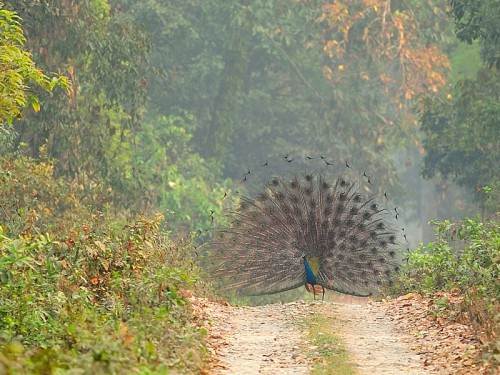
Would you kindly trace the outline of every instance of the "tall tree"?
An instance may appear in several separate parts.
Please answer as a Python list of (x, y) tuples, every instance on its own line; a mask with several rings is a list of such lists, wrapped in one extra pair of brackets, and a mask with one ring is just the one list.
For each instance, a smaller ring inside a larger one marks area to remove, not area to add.
[(389, 177), (391, 152), (417, 130), (411, 108), (414, 98), (422, 92), (435, 91), (443, 84), (448, 61), (433, 45), (441, 37), (440, 26), (446, 18), (438, 2), (341, 1), (333, 3), (316, 0), (306, 2), (242, 0), (206, 2), (202, 3), (191, 0), (164, 3), (157, 1), (144, 3), (114, 0), (122, 5), (122, 10), (151, 31), (154, 43), (152, 60), (163, 76), (151, 76), (149, 90), (153, 110), (162, 114), (189, 112), (195, 116), (198, 126), (195, 137), (200, 153), (224, 160), (227, 175), (236, 177), (247, 164), (254, 163), (265, 155), (278, 155), (288, 152), (303, 154), (304, 150), (328, 153), (341, 164), (356, 154), (360, 165), (365, 165), (394, 183), (394, 171)]
[[(275, 4), (272, 18), (253, 17), (260, 43), (253, 42), (255, 53), (251, 52), (249, 77), (244, 86), (245, 90), (242, 112), (233, 143), (233, 154), (242, 153), (251, 161), (270, 153), (276, 155), (293, 152), (302, 158), (306, 150), (329, 155), (340, 167), (348, 159), (359, 168), (367, 169), (386, 186), (396, 185), (395, 151), (399, 148), (419, 142), (417, 119), (413, 106), (417, 97), (425, 92), (436, 92), (444, 85), (448, 66), (447, 57), (438, 50), (437, 41), (442, 38), (447, 15), (432, 2), (344, 1), (324, 4), (315, 1), (279, 7)], [(283, 7), (289, 11), (280, 12)]]
[[(488, 197), (489, 188), (493, 188), (493, 202), (498, 201), (499, 196), (500, 157), (498, 151), (500, 147), (500, 83), (499, 69), (500, 65), (498, 17), (500, 13), (500, 2), (492, 0), (479, 1), (469, 1), (449, 0), (452, 15), (455, 21), (457, 38), (468, 43), (479, 42), (483, 64), (476, 78), (459, 80), (452, 89), (441, 96), (427, 97), (422, 103), (420, 120), (426, 135), (424, 143), (426, 154), (424, 160), (423, 176), (429, 178), (439, 173), (443, 178), (450, 178), (468, 189), (470, 195), (475, 195), (483, 201)], [(496, 203), (492, 210), (499, 209)]]
[(122, 199), (124, 204), (129, 204), (127, 190), (127, 180), (131, 179), (130, 170), (124, 167), (128, 160), (134, 134), (138, 127), (138, 117), (144, 102), (146, 85), (144, 79), (147, 66), (149, 45), (148, 37), (135, 25), (111, 17), (109, 5), (106, 0), (52, 0), (43, 2), (21, 1), (10, 2), (6, 5), (19, 13), (26, 25), (27, 46), (34, 58), (45, 71), (61, 70), (70, 80), (72, 85), (69, 97), (59, 93), (49, 98), (41, 93), (41, 98), (46, 104), (37, 117), (28, 116), (14, 126), (19, 135), (17, 146), (26, 145), (30, 154), (36, 157), (42, 145), (46, 156), (58, 159), (57, 172), (71, 179), (91, 195), (95, 187), (103, 182), (112, 188), (108, 196)]

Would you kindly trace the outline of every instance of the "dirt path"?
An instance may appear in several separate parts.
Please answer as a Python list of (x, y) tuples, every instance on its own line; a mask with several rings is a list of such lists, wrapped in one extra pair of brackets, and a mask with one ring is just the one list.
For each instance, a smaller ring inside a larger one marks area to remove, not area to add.
[(210, 308), (209, 315), (213, 321), (212, 338), (215, 342), (216, 352), (220, 362), (217, 361), (213, 374), (279, 374), (300, 375), (309, 373), (309, 365), (301, 351), (300, 345), (303, 341), (303, 337), (296, 323), (299, 318), (308, 314), (307, 309), (307, 304), (303, 302), (295, 302), (286, 304), (278, 304), (255, 307), (239, 307), (225, 306)]
[(432, 374), (425, 369), (419, 355), (411, 351), (406, 341), (410, 341), (408, 337), (395, 331), (395, 327), (381, 306), (376, 304), (354, 304), (311, 301), (300, 301), (286, 304), (277, 304), (255, 307), (235, 307), (227, 305), (209, 304), (204, 308), (211, 322), (210, 337), (216, 360), (210, 373), (215, 375), (232, 374), (308, 374), (312, 366), (312, 359), (304, 355), (304, 348), (309, 345), (297, 322), (301, 318), (311, 314), (323, 314), (331, 318), (338, 334), (350, 355), (359, 374), (375, 375), (380, 374)]
[(337, 317), (337, 326), (339, 330), (339, 334), (346, 348), (351, 355), (354, 363), (360, 374), (380, 375), (391, 374), (429, 374), (433, 373), (424, 368), (423, 362), (418, 354), (411, 350), (408, 344), (412, 339), (408, 336), (396, 331), (396, 327), (387, 317), (383, 308), (380, 304), (344, 304), (336, 303), (327, 307), (330, 311), (323, 308), (323, 313)]
[[(309, 300), (283, 304), (275, 304), (256, 307), (234, 307), (224, 302), (192, 297), (191, 302), (200, 325), (206, 327), (209, 333), (208, 348), (211, 353), (210, 369), (207, 374), (215, 375), (238, 374), (308, 374), (320, 356), (315, 350), (315, 345), (307, 340), (307, 334), (304, 330), (303, 318), (316, 314), (322, 314), (334, 327), (333, 331), (342, 342), (354, 367), (360, 375), (398, 374), (481, 375), (491, 374), (500, 375), (500, 371), (481, 362), (481, 342), (471, 327), (435, 314), (436, 303), (431, 299), (415, 294), (409, 294), (387, 302), (369, 303), (365, 300), (352, 297), (328, 296), (329, 302), (313, 301)], [(453, 303), (452, 294), (449, 298)]]

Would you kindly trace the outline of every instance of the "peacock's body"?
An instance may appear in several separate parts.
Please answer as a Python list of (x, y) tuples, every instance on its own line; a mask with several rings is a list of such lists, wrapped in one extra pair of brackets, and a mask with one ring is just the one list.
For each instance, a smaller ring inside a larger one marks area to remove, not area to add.
[(215, 273), (222, 281), (222, 285), (248, 295), (270, 294), (293, 289), (303, 285), (310, 291), (329, 289), (352, 295), (367, 296), (373, 293), (398, 270), (398, 231), (390, 224), (392, 215), (375, 200), (363, 183), (349, 181), (344, 177), (339, 177), (330, 182), (322, 172), (306, 173), (295, 172), (285, 177), (276, 175), (265, 181), (253, 198), (241, 197), (238, 208), (228, 213), (229, 224), (217, 228), (210, 244), (211, 257)]

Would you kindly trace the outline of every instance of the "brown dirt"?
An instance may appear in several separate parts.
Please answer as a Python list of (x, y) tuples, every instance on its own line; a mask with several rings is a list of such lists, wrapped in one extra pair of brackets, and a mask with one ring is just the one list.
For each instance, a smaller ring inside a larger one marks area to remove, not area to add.
[(286, 304), (277, 304), (255, 307), (237, 307), (226, 305), (210, 305), (206, 310), (212, 322), (211, 333), (210, 337), (216, 358), (211, 374), (277, 374), (304, 375), (309, 373), (309, 366), (306, 356), (302, 354), (300, 345), (303, 341), (303, 336), (296, 323), (297, 319), (308, 314), (306, 303), (300, 301)]
[(391, 374), (433, 374), (424, 365), (419, 355), (411, 350), (408, 343), (410, 337), (396, 330), (395, 326), (385, 314), (385, 308), (381, 303), (359, 304), (344, 304), (336, 303), (328, 307), (329, 312), (323, 307), (323, 313), (336, 317), (339, 336), (353, 359), (354, 365), (360, 374), (380, 375)]
[[(471, 351), (477, 350), (477, 343), (469, 330), (461, 326), (457, 329), (446, 331), (446, 336), (442, 336), (442, 330), (426, 331), (425, 342), (433, 342), (433, 347), (423, 345), (419, 326), (424, 318), (422, 310), (415, 309), (416, 319), (405, 318), (413, 313), (407, 308), (417, 303), (410, 295), (411, 303), (403, 297), (389, 302), (368, 302), (368, 300), (329, 294), (328, 302), (310, 301), (300, 301), (282, 304), (274, 304), (256, 307), (235, 307), (223, 302), (216, 302), (203, 299), (192, 300), (195, 314), (201, 317), (209, 332), (209, 349), (212, 353), (209, 373), (214, 375), (237, 374), (308, 374), (318, 356), (303, 353), (310, 347), (298, 323), (300, 319), (311, 314), (325, 314), (334, 325), (358, 373), (371, 375), (386, 374), (484, 374), (473, 361)], [(452, 351), (446, 350), (442, 346), (450, 346)]]

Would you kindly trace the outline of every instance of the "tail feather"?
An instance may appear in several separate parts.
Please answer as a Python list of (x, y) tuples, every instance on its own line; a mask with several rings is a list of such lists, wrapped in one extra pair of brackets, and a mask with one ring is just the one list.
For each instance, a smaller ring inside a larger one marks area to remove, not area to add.
[(283, 176), (276, 175), (264, 182), (253, 198), (241, 197), (238, 207), (228, 213), (229, 226), (218, 227), (209, 245), (215, 266), (212, 272), (223, 280), (223, 285), (229, 289), (235, 289), (245, 294), (271, 294), (291, 289), (307, 284), (302, 257), (317, 260), (318, 267), (316, 271), (317, 284), (325, 288), (352, 295), (365, 296), (372, 294), (398, 270), (399, 264), (398, 254), (399, 250), (398, 236), (387, 209), (378, 203), (375, 197), (358, 181), (350, 181), (343, 176), (330, 181), (322, 172), (306, 173), (295, 173)]

